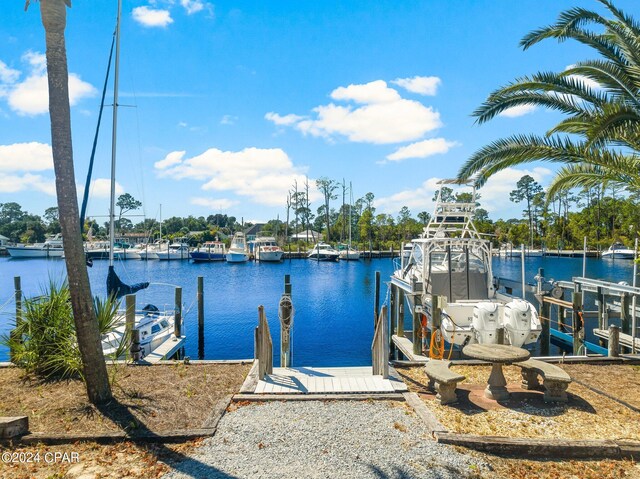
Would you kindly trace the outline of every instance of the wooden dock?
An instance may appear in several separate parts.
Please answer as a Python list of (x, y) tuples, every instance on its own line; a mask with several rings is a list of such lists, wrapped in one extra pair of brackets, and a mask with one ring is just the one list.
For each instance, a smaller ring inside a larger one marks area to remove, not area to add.
[(186, 336), (181, 336), (177, 338), (173, 335), (165, 341), (148, 355), (138, 362), (141, 364), (148, 363), (153, 364), (165, 359), (169, 359), (179, 350), (183, 347), (186, 340)]
[(384, 379), (379, 375), (373, 375), (372, 367), (319, 368), (311, 367), (274, 368), (272, 374), (267, 374), (263, 380), (259, 380), (253, 392), (257, 394), (328, 394), (363, 393), (398, 393), (407, 392), (407, 388), (403, 381), (395, 374), (390, 373), (389, 379)]

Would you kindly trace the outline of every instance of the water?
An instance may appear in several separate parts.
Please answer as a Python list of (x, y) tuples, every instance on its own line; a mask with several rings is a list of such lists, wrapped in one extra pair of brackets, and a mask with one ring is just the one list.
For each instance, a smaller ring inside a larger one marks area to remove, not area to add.
[[(253, 341), (258, 305), (264, 305), (274, 342), (274, 364), (279, 364), (279, 322), (277, 314), (278, 303), (284, 288), (284, 274), (290, 274), (295, 312), (292, 340), (293, 364), (320, 366), (362, 366), (371, 364), (371, 343), (373, 336), (373, 312), (375, 271), (380, 271), (382, 280), (381, 303), (386, 299), (387, 288), (384, 284), (394, 270), (391, 259), (376, 259), (369, 261), (328, 263), (305, 260), (294, 260), (281, 263), (263, 263), (227, 264), (223, 262), (197, 264), (179, 261), (125, 261), (116, 264), (116, 270), (124, 282), (151, 281), (153, 286), (137, 294), (137, 306), (141, 307), (148, 303), (172, 307), (174, 299), (173, 285), (182, 286), (187, 339), (184, 353), (192, 358), (198, 358), (196, 287), (198, 276), (204, 276), (205, 324), (204, 359), (245, 359), (253, 357)], [(65, 270), (63, 260), (0, 258), (0, 334), (8, 334), (14, 314), (13, 289), (13, 276), (21, 276), (23, 293), (28, 297), (39, 294), (49, 277), (61, 279)], [(544, 268), (546, 278), (565, 279), (582, 275), (582, 258), (526, 258), (526, 278), (530, 283), (540, 267)], [(587, 276), (594, 278), (632, 283), (633, 265), (631, 261), (589, 259), (587, 263)], [(494, 258), (494, 275), (520, 281), (520, 258)], [(89, 272), (93, 294), (102, 296), (106, 294), (107, 261), (95, 261)], [(0, 361), (8, 361), (8, 351), (0, 345)]]

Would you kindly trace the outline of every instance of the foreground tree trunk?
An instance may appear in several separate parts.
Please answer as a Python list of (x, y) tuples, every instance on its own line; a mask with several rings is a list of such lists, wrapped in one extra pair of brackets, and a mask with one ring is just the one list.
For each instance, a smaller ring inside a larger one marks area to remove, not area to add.
[(73, 159), (70, 117), (67, 62), (64, 32), (66, 25), (66, 6), (70, 4), (70, 0), (40, 0), (41, 17), (46, 33), (46, 55), (47, 63), (52, 144), (59, 217), (64, 243), (65, 258), (78, 344), (83, 363), (84, 376), (89, 400), (95, 404), (107, 402), (112, 396), (97, 323), (86, 265), (81, 233)]

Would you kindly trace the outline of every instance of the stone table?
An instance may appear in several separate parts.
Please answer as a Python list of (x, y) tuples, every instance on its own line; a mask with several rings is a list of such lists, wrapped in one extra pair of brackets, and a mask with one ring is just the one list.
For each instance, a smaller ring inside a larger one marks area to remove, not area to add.
[(497, 400), (504, 400), (508, 399), (510, 395), (506, 388), (506, 380), (504, 376), (502, 368), (503, 364), (510, 364), (525, 361), (530, 357), (529, 351), (516, 347), (508, 345), (492, 344), (472, 344), (464, 347), (462, 352), (467, 356), (476, 359), (478, 359), (492, 363), (492, 370), (488, 380), (488, 384), (484, 393), (486, 398)]

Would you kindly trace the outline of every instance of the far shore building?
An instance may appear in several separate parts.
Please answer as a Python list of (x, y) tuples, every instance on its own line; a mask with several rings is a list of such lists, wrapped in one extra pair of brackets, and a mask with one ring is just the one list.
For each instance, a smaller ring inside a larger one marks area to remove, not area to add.
[(256, 238), (266, 225), (265, 223), (256, 223), (245, 230), (244, 233), (247, 242), (248, 241), (254, 241)]
[(302, 231), (290, 236), (291, 241), (307, 241), (307, 238), (311, 242), (318, 242), (323, 240), (323, 234), (313, 230), (309, 230), (305, 231)]
[(6, 237), (2, 235), (0, 235), (0, 246), (7, 246), (9, 243), (9, 238)]

